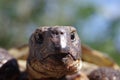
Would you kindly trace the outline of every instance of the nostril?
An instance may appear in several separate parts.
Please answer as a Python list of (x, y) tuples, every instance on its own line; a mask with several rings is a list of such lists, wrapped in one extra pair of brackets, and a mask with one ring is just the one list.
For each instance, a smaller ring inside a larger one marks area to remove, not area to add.
[(56, 31), (52, 31), (52, 34), (56, 35), (60, 34)]
[(60, 32), (60, 34), (65, 34), (62, 32)]
[(56, 36), (57, 35), (60, 33), (56, 32)]

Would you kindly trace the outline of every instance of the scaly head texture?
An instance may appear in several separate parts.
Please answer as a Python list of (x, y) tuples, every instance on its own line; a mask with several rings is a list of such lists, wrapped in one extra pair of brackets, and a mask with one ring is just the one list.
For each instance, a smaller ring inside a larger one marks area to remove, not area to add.
[(31, 36), (29, 42), (29, 54), (27, 62), (27, 70), (30, 76), (35, 79), (45, 78), (49, 78), (51, 77), (55, 78), (59, 78), (68, 74), (71, 74), (79, 72), (82, 64), (81, 63), (81, 45), (79, 37), (75, 28), (71, 26), (53, 26), (51, 27), (47, 26), (43, 26), (45, 27), (40, 27), (35, 30)]

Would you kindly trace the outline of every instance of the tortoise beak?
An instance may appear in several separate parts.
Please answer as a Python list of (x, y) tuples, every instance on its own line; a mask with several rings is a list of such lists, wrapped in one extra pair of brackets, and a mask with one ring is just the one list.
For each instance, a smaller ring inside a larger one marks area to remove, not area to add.
[(60, 53), (56, 54), (53, 54), (51, 55), (53, 59), (54, 59), (58, 61), (64, 60), (62, 59), (64, 58), (68, 58), (69, 60), (69, 58), (73, 60), (74, 61), (78, 60), (76, 59), (77, 58), (72, 55), (73, 54), (68, 53)]

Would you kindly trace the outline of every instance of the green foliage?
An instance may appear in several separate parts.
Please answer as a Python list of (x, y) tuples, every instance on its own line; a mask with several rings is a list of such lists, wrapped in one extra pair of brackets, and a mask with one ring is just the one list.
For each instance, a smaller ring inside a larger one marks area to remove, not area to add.
[(84, 19), (88, 19), (88, 17), (95, 13), (95, 11), (94, 7), (90, 5), (91, 6), (83, 7), (79, 8), (77, 14), (79, 18)]
[(0, 36), (0, 47), (6, 48), (10, 48), (8, 47), (12, 46), (12, 36), (10, 35), (6, 35), (4, 36)]

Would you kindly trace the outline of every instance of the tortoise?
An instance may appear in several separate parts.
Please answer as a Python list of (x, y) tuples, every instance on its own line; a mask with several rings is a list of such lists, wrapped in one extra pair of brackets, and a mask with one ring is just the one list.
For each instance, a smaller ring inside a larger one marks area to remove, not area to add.
[[(0, 51), (0, 56), (5, 57), (3, 58), (0, 57), (0, 65), (1, 63), (0, 72), (0, 80), (112, 80), (114, 79), (109, 79), (109, 77), (115, 77), (114, 80), (120, 80), (119, 76), (120, 76), (119, 66), (112, 60), (108, 57), (102, 54), (101, 53), (101, 52), (94, 50), (82, 44), (75, 28), (71, 26), (42, 26), (44, 27), (40, 27), (35, 30), (30, 37), (28, 46), (27, 44), (21, 47), (9, 49), (8, 52), (2, 49), (4, 51)], [(102, 74), (105, 73), (105, 78), (101, 77), (101, 74)], [(108, 67), (106, 68), (99, 68), (101, 67)], [(101, 73), (100, 75), (95, 75), (99, 73)], [(119, 74), (115, 75), (113, 75), (117, 73)]]

